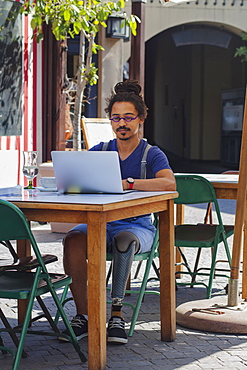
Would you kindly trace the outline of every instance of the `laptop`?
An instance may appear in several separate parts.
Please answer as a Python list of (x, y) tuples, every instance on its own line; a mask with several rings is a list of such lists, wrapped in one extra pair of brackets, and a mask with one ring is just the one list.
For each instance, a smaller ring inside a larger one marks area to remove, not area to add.
[(130, 191), (128, 190), (123, 191), (118, 153), (114, 151), (53, 151), (51, 154), (58, 193), (111, 193), (122, 194)]

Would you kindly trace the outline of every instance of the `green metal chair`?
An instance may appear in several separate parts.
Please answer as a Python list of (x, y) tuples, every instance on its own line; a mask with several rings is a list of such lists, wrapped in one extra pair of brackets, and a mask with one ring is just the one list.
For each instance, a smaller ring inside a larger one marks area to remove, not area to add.
[[(212, 203), (208, 203), (208, 204), (204, 218), (204, 223), (209, 224), (213, 224), (213, 210)], [(193, 271), (194, 272), (198, 271), (198, 267), (200, 259), (201, 253), (201, 249), (198, 249), (198, 250), (194, 266)], [(236, 170), (228, 170), (221, 173), (224, 174), (229, 174), (238, 175), (240, 171)], [(218, 261), (215, 262), (223, 262), (227, 263), (229, 261), (223, 260), (224, 261), (220, 260)], [(196, 275), (194, 275), (192, 281), (195, 281), (196, 277)], [(221, 271), (228, 271), (229, 273), (229, 270), (221, 269)], [(228, 290), (228, 283), (225, 289)]]
[[(175, 204), (189, 204), (212, 203), (215, 208), (218, 223), (214, 224), (199, 223), (195, 224), (185, 224), (175, 226), (175, 245), (178, 249), (183, 259), (183, 264), (186, 268), (186, 270), (177, 272), (177, 274), (185, 274), (190, 275), (191, 280), (187, 282), (176, 282), (177, 285), (188, 285), (192, 286), (197, 285), (204, 285), (207, 289), (206, 297), (210, 299), (212, 292), (213, 278), (220, 277), (229, 278), (229, 275), (218, 273), (218, 269), (216, 269), (216, 260), (218, 249), (218, 245), (223, 242), (229, 266), (231, 266), (231, 255), (229, 249), (227, 240), (234, 232), (234, 225), (223, 225), (222, 219), (218, 203), (216, 197), (214, 189), (211, 183), (202, 176), (193, 175), (187, 174), (189, 175), (175, 175), (179, 197), (174, 200)], [(210, 268), (202, 267), (193, 271), (190, 267), (186, 258), (185, 254), (182, 249), (183, 247), (196, 248), (212, 248), (211, 264)], [(208, 283), (201, 281), (195, 280), (195, 277), (201, 277), (208, 276)], [(209, 272), (201, 272), (204, 270), (209, 270)]]
[[(83, 354), (58, 297), (56, 290), (62, 288), (67, 287), (71, 283), (71, 279), (68, 275), (54, 274), (49, 274), (46, 268), (44, 259), (42, 257), (33, 235), (30, 229), (28, 222), (20, 209), (14, 205), (6, 201), (0, 200), (0, 240), (5, 242), (24, 239), (29, 240), (35, 256), (35, 260), (27, 261), (27, 265), (23, 264), (21, 260), (10, 264), (3, 263), (0, 269), (0, 298), (22, 300), (28, 300), (26, 313), (23, 325), (12, 328), (2, 310), (1, 309), (0, 316), (6, 328), (0, 328), (0, 332), (9, 332), (17, 348), (15, 352), (11, 347), (5, 347), (0, 336), (0, 350), (5, 353), (7, 351), (14, 355), (13, 369), (18, 369), (23, 350), (26, 334), (33, 334), (48, 335), (58, 337), (62, 335), (55, 324), (41, 298), (43, 294), (50, 293), (54, 301), (56, 307), (63, 320), (66, 327), (69, 331), (70, 335), (65, 337), (72, 343), (82, 362), (87, 361)], [(37, 319), (30, 320), (35, 297), (44, 311), (44, 315), (48, 320), (54, 332), (41, 331), (28, 329), (32, 321)], [(17, 339), (16, 333), (20, 333), (19, 339)]]

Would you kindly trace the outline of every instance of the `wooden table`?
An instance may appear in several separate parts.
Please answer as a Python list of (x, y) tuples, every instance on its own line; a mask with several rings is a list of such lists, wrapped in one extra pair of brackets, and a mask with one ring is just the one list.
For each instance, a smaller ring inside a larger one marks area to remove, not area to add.
[[(204, 177), (211, 182), (214, 187), (216, 194), (217, 199), (237, 199), (238, 179), (238, 175), (228, 174), (196, 174)], [(247, 298), (247, 235), (245, 231), (243, 246), (243, 262), (242, 285), (242, 298), (245, 299)], [(177, 205), (176, 222), (178, 224), (184, 223), (184, 213), (183, 211), (184, 205)], [(244, 226), (244, 231), (247, 230), (247, 211), (245, 215)], [(177, 262), (179, 257), (177, 256)]]
[[(174, 204), (173, 199), (177, 197), (177, 192), (134, 192), (123, 195), (88, 195), (84, 194), (76, 195), (58, 195), (54, 193), (47, 193), (35, 192), (31, 194), (25, 191), (23, 196), (5, 198), (18, 206), (24, 213), (29, 221), (87, 223), (88, 227), (88, 313), (89, 320), (88, 339), (88, 369), (104, 369), (106, 365), (106, 288), (105, 280), (106, 276), (106, 222), (136, 216), (153, 212), (159, 212), (160, 228), (160, 291), (161, 341), (173, 341), (175, 337), (176, 324), (175, 313), (175, 290), (174, 267)], [(30, 255), (30, 246), (25, 241), (21, 241), (18, 248), (22, 256)], [(19, 306), (19, 319), (22, 320), (24, 307)]]

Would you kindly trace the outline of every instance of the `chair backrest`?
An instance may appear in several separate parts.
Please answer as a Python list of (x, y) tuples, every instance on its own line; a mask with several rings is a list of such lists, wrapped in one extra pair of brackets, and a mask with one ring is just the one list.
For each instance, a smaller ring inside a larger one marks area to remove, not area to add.
[(222, 220), (218, 203), (213, 185), (206, 179), (201, 176), (190, 174), (184, 175), (175, 175), (176, 182), (177, 186), (177, 190), (179, 194), (178, 198), (175, 198), (174, 201), (175, 204), (190, 204), (209, 203), (213, 203), (214, 205), (219, 224), (222, 225)]
[(30, 241), (31, 245), (40, 265), (42, 266), (43, 271), (46, 271), (46, 268), (37, 245), (26, 218), (22, 211), (16, 206), (8, 201), (0, 200), (0, 240), (5, 241), (26, 239)]
[(89, 118), (83, 117), (81, 120), (81, 125), (83, 134), (83, 138), (85, 143), (85, 147), (87, 150), (89, 149), (100, 142), (107, 142), (115, 138), (115, 134), (112, 130), (111, 121), (107, 118)]
[(27, 221), (24, 215), (20, 209), (14, 205), (9, 202), (0, 199), (0, 240), (9, 240), (30, 239), (30, 231), (27, 225)]
[(178, 198), (175, 198), (174, 201), (177, 204), (193, 204), (202, 203), (215, 202), (216, 198), (215, 192), (213, 186), (208, 180), (201, 176), (189, 174), (184, 175), (175, 175), (176, 182), (177, 186), (177, 190), (179, 194)]

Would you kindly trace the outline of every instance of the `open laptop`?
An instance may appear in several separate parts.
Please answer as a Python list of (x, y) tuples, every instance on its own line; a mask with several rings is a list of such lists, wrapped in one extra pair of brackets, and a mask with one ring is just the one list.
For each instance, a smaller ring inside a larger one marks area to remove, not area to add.
[(58, 193), (123, 193), (130, 192), (127, 190), (123, 191), (118, 153), (113, 151), (54, 151), (51, 153)]

